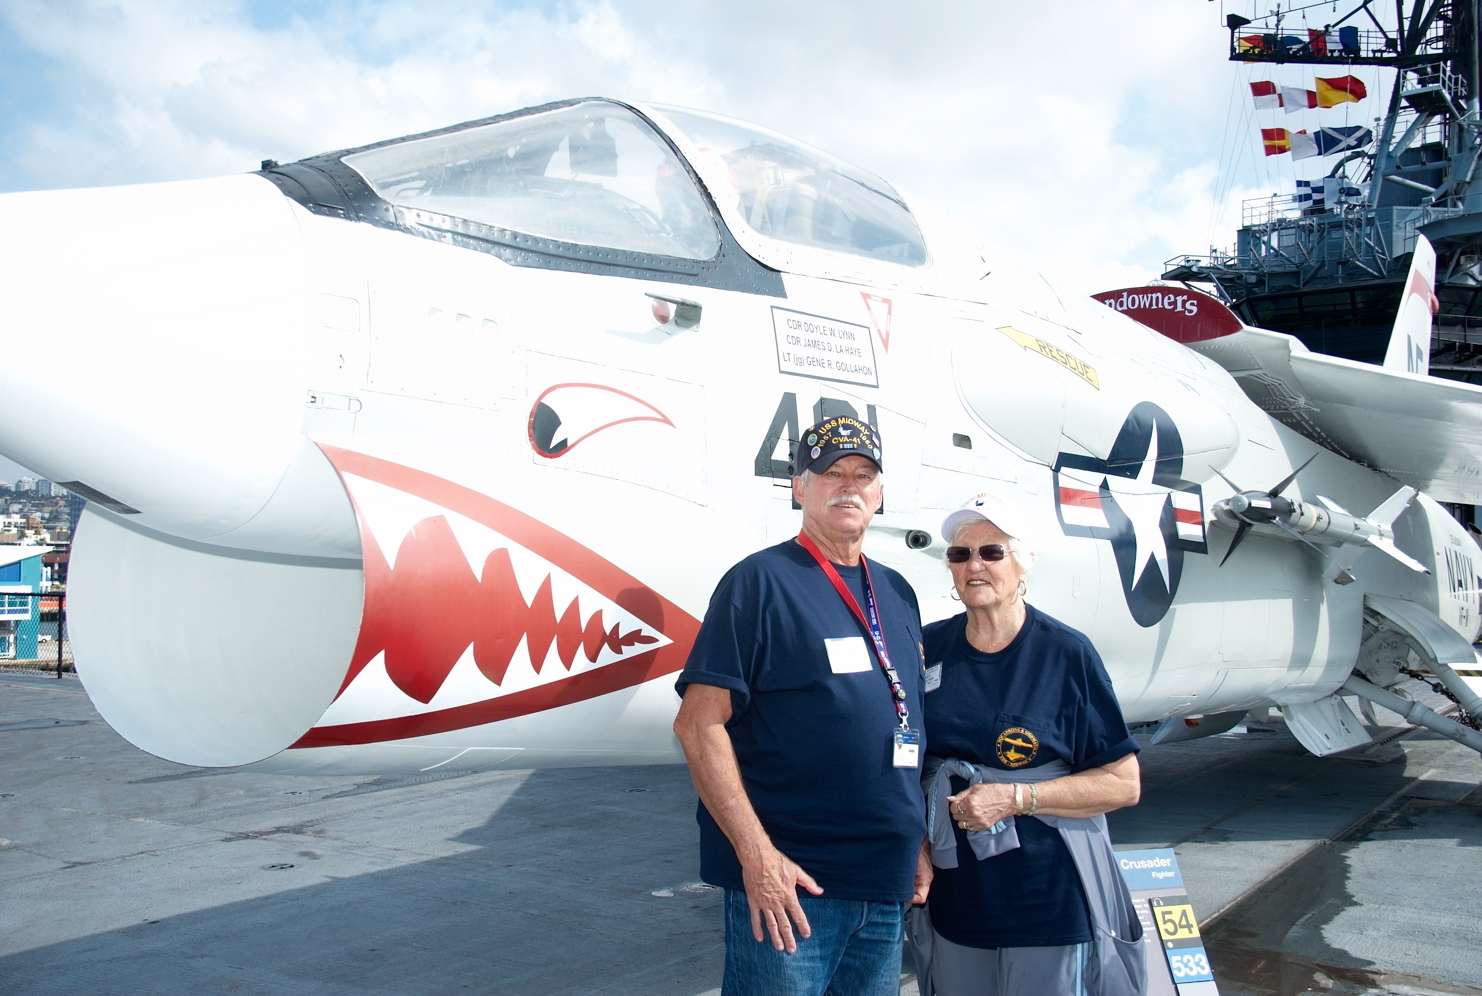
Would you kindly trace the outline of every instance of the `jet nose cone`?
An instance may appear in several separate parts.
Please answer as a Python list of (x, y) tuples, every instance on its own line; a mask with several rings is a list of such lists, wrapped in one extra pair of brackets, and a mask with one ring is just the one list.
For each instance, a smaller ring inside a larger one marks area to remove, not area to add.
[(174, 535), (204, 540), (249, 520), (271, 494), (298, 446), (305, 388), (297, 348), (306, 316), (298, 229), (289, 202), (261, 177), (245, 175), (204, 181), (0, 196), (0, 324), (13, 348), (0, 358), (0, 452), (57, 482), (70, 482), (106, 506), (109, 500), (143, 524)]

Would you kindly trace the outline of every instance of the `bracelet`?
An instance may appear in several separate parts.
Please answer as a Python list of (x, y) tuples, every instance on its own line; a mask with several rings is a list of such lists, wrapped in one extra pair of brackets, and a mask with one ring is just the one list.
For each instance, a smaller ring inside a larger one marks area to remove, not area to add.
[(1014, 814), (1019, 814), (1023, 813), (1022, 787), (1022, 783), (1015, 783), (1013, 794), (1013, 810)]
[(1037, 783), (1029, 783), (1031, 795), (1031, 805), (1025, 815), (1029, 816), (1033, 816), (1037, 810), (1038, 806), (1038, 801)]

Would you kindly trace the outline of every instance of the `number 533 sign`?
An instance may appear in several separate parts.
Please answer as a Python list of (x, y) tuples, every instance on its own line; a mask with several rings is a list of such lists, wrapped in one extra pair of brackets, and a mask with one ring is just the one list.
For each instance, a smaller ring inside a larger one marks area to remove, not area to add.
[(1213, 981), (1213, 977), (1191, 904), (1170, 901), (1160, 898), (1152, 898), (1149, 902), (1175, 984)]

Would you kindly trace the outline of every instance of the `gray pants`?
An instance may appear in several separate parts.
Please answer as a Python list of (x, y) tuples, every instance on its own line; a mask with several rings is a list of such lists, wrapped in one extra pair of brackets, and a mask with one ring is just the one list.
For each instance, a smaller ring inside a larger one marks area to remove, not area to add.
[(1085, 976), (1091, 946), (1089, 942), (1067, 946), (982, 949), (955, 944), (934, 931), (930, 980), (937, 996), (1086, 996)]

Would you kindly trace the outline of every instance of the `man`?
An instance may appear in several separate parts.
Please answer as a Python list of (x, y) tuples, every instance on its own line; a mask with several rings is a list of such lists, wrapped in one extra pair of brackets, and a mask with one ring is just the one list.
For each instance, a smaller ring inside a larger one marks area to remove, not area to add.
[(902, 576), (861, 556), (865, 527), (882, 504), (881, 451), (877, 430), (857, 419), (840, 416), (805, 431), (794, 462), (793, 494), (802, 509), (801, 535), (741, 560), (719, 583), (677, 688), (684, 698), (675, 725), (700, 798), (701, 872), (705, 881), (725, 889), (726, 963), (721, 996), (882, 996), (898, 994), (903, 912), (908, 901), (923, 902), (931, 867), (917, 860), (925, 829), (918, 765), (924, 752), (920, 729), (923, 670), (917, 597)]

